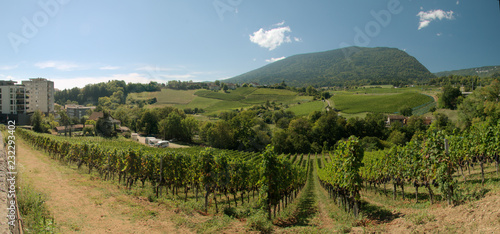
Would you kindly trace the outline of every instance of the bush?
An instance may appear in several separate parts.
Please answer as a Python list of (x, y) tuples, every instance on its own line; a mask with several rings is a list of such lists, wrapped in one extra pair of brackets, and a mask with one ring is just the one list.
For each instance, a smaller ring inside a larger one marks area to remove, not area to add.
[(25, 232), (40, 233), (55, 233), (56, 227), (55, 223), (53, 218), (49, 212), (45, 204), (46, 196), (35, 191), (33, 187), (28, 184), (21, 182), (22, 187), (18, 187), (17, 193), (18, 205), (20, 214), (23, 218), (24, 223), (23, 228)]
[(123, 135), (121, 136), (123, 136), (128, 139), (132, 138), (131, 137), (131, 133), (129, 132), (125, 132), (121, 134)]
[(247, 224), (250, 229), (255, 231), (259, 231), (262, 233), (271, 233), (273, 230), (273, 226), (271, 222), (268, 218), (266, 212), (263, 210), (259, 210), (256, 214), (250, 217), (249, 218)]

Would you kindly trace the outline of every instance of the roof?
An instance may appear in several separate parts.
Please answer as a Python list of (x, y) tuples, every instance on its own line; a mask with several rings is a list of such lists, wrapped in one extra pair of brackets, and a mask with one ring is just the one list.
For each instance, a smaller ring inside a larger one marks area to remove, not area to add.
[(117, 130), (121, 132), (129, 132), (130, 130), (128, 127), (122, 126), (117, 129)]
[(88, 120), (92, 120), (97, 121), (98, 119), (103, 117), (103, 112), (94, 112), (89, 116)]
[[(71, 126), (71, 129), (82, 129), (84, 128), (83, 124), (78, 124)], [(66, 130), (66, 126), (57, 126), (59, 127), (55, 127), (56, 131), (64, 131)], [(92, 125), (85, 125), (85, 127), (95, 127)]]
[(389, 114), (388, 119), (395, 120), (402, 120), (408, 118), (402, 115), (390, 115)]

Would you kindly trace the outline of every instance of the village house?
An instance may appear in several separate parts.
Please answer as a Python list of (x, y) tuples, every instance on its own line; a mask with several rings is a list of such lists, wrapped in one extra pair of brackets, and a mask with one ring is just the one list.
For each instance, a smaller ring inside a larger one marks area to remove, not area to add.
[[(408, 117), (401, 115), (388, 115), (386, 123), (386, 126), (389, 127), (396, 122), (400, 122), (402, 125), (406, 125), (408, 121), (409, 117)], [(432, 123), (432, 117), (425, 117), (423, 120), (424, 125), (428, 126), (429, 125)]]

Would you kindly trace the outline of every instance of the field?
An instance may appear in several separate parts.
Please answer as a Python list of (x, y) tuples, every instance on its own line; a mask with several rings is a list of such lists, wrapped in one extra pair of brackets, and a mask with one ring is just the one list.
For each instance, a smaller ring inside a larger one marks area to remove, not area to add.
[[(307, 103), (314, 98), (311, 96), (301, 96), (296, 92), (285, 90), (248, 87), (243, 87), (233, 90), (229, 90), (225, 93), (221, 91), (197, 90), (180, 90), (164, 89), (160, 92), (147, 92), (130, 94), (134, 99), (144, 100), (156, 97), (158, 102), (148, 107), (154, 107), (173, 106), (181, 109), (190, 108), (202, 108), (205, 112), (201, 115), (206, 116), (220, 113), (220, 112), (246, 108), (256, 105), (260, 105), (264, 104), (268, 101), (283, 105), (289, 105), (294, 107), (293, 110), (299, 111), (298, 115), (302, 115), (306, 111), (322, 110), (323, 106), (317, 103), (311, 104)], [(304, 104), (307, 104), (304, 108), (298, 107)]]
[(177, 90), (167, 89), (163, 89), (158, 92), (151, 92), (133, 93), (129, 94), (132, 98), (142, 100), (150, 99), (156, 97), (158, 102), (153, 105), (157, 106), (162, 106), (172, 104), (187, 104), (191, 102), (196, 96), (194, 94), (196, 90)]
[(301, 116), (308, 115), (314, 111), (322, 110), (326, 107), (326, 103), (322, 101), (313, 101), (298, 105), (295, 105), (289, 108), (288, 110), (293, 111), (297, 116)]
[[(132, 98), (145, 100), (156, 97), (158, 102), (148, 107), (154, 107), (173, 106), (181, 109), (190, 108), (202, 108), (205, 112), (201, 116), (212, 116), (224, 111), (228, 111), (248, 108), (257, 105), (262, 105), (269, 101), (284, 106), (288, 106), (288, 110), (292, 111), (298, 116), (306, 115), (314, 111), (321, 111), (326, 107), (326, 103), (318, 101), (313, 101), (313, 96), (303, 96), (298, 93), (289, 90), (247, 87), (243, 88), (241, 87), (234, 90), (229, 90), (225, 93), (222, 91), (196, 90), (181, 90), (163, 89), (159, 92), (143, 93), (136, 93), (130, 94)], [(436, 105), (432, 97), (440, 90), (429, 87), (417, 87), (395, 88), (389, 85), (383, 85), (381, 86), (365, 86), (360, 88), (344, 91), (331, 91), (333, 96), (330, 100), (331, 105), (341, 113), (345, 118), (358, 117), (363, 118), (366, 114), (371, 112), (391, 114), (396, 113), (404, 106), (412, 107), (414, 115), (422, 115), (429, 112), (429, 109)]]
[(423, 94), (413, 92), (393, 93), (382, 93), (360, 94), (344, 92), (342, 93), (335, 93), (333, 97), (330, 99), (334, 104), (334, 108), (343, 113), (354, 114), (365, 112), (388, 113), (397, 113), (401, 108), (406, 106), (414, 108), (416, 110), (433, 102), (433, 98)]

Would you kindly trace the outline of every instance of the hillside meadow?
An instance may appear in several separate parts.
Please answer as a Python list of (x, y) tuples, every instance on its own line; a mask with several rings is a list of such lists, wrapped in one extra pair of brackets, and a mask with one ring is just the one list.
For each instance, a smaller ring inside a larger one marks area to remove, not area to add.
[[(313, 100), (313, 96), (306, 96), (301, 93), (283, 89), (258, 88), (252, 87), (241, 87), (234, 90), (222, 91), (212, 91), (203, 89), (195, 90), (183, 90), (163, 89), (158, 92), (130, 93), (130, 96), (135, 99), (144, 100), (153, 98), (157, 98), (157, 103), (148, 106), (152, 108), (156, 107), (171, 106), (181, 109), (190, 108), (202, 108), (205, 112), (201, 116), (209, 116), (216, 115), (221, 112), (248, 108), (257, 105), (264, 105), (267, 101), (276, 103), (300, 116), (307, 115), (314, 111), (322, 111), (328, 106), (328, 102), (324, 102), (319, 100)], [(345, 91), (330, 91), (333, 96), (329, 101), (331, 105), (341, 113), (347, 117), (362, 117), (370, 112), (391, 114), (398, 112), (401, 107), (406, 106), (412, 107), (415, 114), (420, 115), (427, 113), (429, 109), (435, 106), (434, 99), (427, 94), (433, 91), (427, 87), (418, 87), (394, 88), (388, 84), (384, 86), (366, 86)]]

